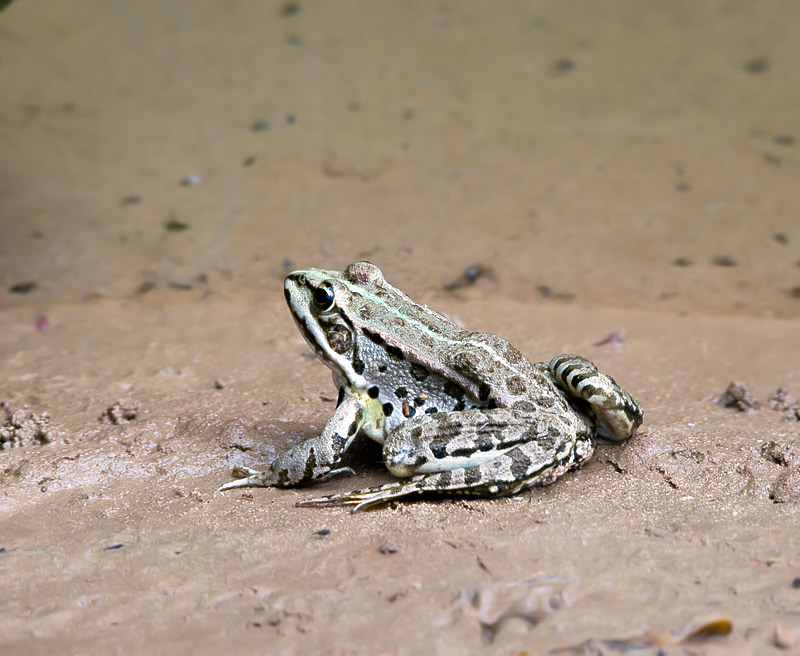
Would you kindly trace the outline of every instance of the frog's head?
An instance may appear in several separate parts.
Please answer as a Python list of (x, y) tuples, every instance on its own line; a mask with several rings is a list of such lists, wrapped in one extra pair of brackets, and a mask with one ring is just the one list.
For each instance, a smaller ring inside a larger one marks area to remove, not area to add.
[(342, 272), (314, 269), (296, 270), (287, 276), (284, 284), (286, 300), (297, 326), (311, 348), (321, 360), (333, 370), (335, 376), (344, 378), (353, 385), (363, 386), (364, 363), (358, 358), (356, 344), (358, 333), (356, 325), (361, 319), (352, 313), (352, 303), (354, 295), (360, 297), (365, 290), (384, 284), (384, 278), (379, 268), (369, 262), (357, 262), (349, 266)]

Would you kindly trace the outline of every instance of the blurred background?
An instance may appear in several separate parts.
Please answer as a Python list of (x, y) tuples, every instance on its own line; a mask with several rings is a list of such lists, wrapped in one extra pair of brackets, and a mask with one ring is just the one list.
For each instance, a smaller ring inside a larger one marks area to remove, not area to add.
[[(6, 653), (193, 653), (294, 653), (391, 654), (544, 653), (582, 639), (664, 634), (697, 618), (733, 618), (736, 633), (703, 653), (749, 654), (777, 648), (780, 626), (797, 645), (800, 478), (800, 348), (800, 3), (796, 0), (227, 0), (0, 0), (0, 159), (0, 572), (0, 652)], [(645, 407), (645, 424), (625, 445), (600, 444), (594, 461), (551, 487), (499, 501), (420, 503), (352, 517), (344, 510), (299, 511), (293, 502), (309, 496), (388, 482), (379, 446), (365, 439), (350, 450), (356, 475), (314, 489), (214, 493), (238, 464), (262, 469), (291, 446), (318, 434), (336, 406), (329, 371), (309, 353), (284, 304), (282, 281), (289, 270), (314, 266), (339, 270), (359, 258), (378, 264), (389, 282), (468, 328), (501, 334), (535, 362), (566, 352), (585, 353)], [(534, 629), (518, 618), (504, 628), (493, 652), (482, 643), (474, 605), (500, 609), (504, 591), (560, 582), (570, 586), (564, 604), (528, 596), (493, 617), (529, 617), (514, 608), (560, 610)], [(712, 403), (733, 381), (742, 395), (741, 412)]]
[(0, 306), (70, 303), (159, 293), (184, 299), (256, 289), (278, 294), (285, 271), (310, 266), (339, 269), (360, 258), (380, 264), (391, 282), (411, 292), (452, 286), (470, 265), (490, 274), (475, 283), (481, 295), (687, 312), (742, 313), (758, 316), (800, 316), (800, 7), (792, 0), (763, 3), (729, 0), (523, 2), (319, 0), (211, 2), (143, 1), (19, 2), (0, 12)]

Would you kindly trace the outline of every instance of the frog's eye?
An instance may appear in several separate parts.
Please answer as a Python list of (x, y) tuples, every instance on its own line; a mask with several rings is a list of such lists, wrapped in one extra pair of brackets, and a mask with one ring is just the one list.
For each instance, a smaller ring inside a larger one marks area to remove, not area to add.
[(328, 310), (333, 306), (334, 298), (334, 292), (331, 284), (326, 282), (314, 290), (313, 295), (313, 300), (314, 304), (318, 310), (323, 312)]

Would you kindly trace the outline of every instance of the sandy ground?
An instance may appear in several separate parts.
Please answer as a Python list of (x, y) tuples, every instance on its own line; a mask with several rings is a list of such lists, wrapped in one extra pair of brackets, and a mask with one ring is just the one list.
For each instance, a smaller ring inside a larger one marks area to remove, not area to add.
[[(637, 653), (776, 654), (800, 634), (800, 423), (767, 401), (780, 386), (800, 398), (800, 68), (800, 10), (794, 2), (544, 2), (364, 2), (14, 3), (0, 14), (0, 401), (0, 472), (0, 651), (4, 654), (217, 654), (234, 650), (270, 654), (540, 654), (586, 641), (660, 634), (720, 617), (732, 621), (731, 634)], [(500, 333), (536, 362), (562, 352), (581, 352), (615, 377), (646, 408), (645, 426), (625, 445), (602, 444), (592, 462), (551, 486), (500, 500), (424, 500), (351, 516), (346, 509), (296, 509), (297, 499), (389, 481), (375, 444), (362, 440), (348, 459), (358, 474), (309, 489), (216, 493), (236, 463), (255, 467), (320, 430), (336, 402), (328, 370), (310, 356), (282, 301), (282, 277), (296, 265), (340, 269), (357, 258), (375, 261), (393, 284), (471, 329)], [(749, 414), (711, 402), (733, 379), (743, 382), (762, 406)], [(453, 292), (448, 286), (476, 263), (493, 273)], [(137, 410), (128, 423), (104, 423), (102, 414), (115, 404)], [(576, 653), (624, 653), (631, 646), (595, 643)], [(595, 345), (622, 330), (624, 343)]]

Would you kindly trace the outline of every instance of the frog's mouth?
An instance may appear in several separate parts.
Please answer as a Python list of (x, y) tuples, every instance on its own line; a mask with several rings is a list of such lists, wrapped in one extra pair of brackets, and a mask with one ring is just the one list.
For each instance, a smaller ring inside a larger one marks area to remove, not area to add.
[[(320, 311), (315, 305), (314, 295), (325, 282), (326, 278), (319, 279), (320, 275), (311, 275), (311, 271), (298, 271), (288, 275), (285, 281), (285, 296), (294, 321), (306, 342), (319, 359), (329, 367), (337, 378), (344, 379), (357, 386), (365, 385), (363, 378), (354, 368), (353, 363), (355, 347), (354, 327), (344, 319), (334, 301), (327, 311)], [(314, 270), (318, 274), (327, 273)]]

